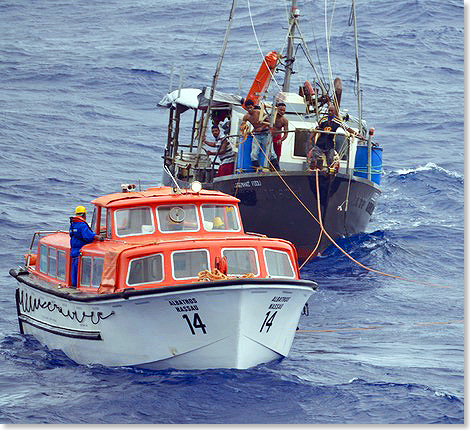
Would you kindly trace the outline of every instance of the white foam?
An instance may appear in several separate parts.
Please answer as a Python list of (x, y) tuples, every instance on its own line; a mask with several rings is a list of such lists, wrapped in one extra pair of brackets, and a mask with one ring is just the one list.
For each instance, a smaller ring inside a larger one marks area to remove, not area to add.
[(406, 175), (410, 173), (415, 173), (420, 171), (424, 171), (433, 170), (433, 169), (446, 174), (451, 177), (454, 177), (459, 179), (463, 179), (463, 175), (462, 175), (457, 172), (448, 170), (441, 167), (432, 162), (428, 162), (426, 165), (417, 167), (418, 168), (406, 169), (399, 169), (396, 174), (402, 175)]

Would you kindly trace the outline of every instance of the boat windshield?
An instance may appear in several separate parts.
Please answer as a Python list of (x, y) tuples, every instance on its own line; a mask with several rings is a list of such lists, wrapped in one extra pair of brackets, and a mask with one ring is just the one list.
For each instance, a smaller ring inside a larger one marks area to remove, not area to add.
[(164, 277), (163, 274), (163, 256), (160, 254), (157, 254), (135, 259), (130, 262), (127, 279), (127, 285), (138, 285), (150, 283), (157, 283), (162, 281)]
[(202, 205), (203, 224), (206, 231), (240, 231), (240, 224), (238, 218), (238, 213), (234, 205)]
[(197, 278), (198, 272), (209, 269), (209, 254), (207, 250), (201, 249), (203, 250), (194, 250), (176, 251), (172, 253), (173, 279), (186, 279)]
[(195, 205), (180, 205), (178, 206), (174, 205), (172, 206), (161, 206), (157, 207), (157, 214), (159, 230), (165, 233), (169, 233), (185, 231), (199, 231), (199, 221)]
[(152, 212), (150, 207), (137, 207), (139, 208), (120, 209), (115, 211), (114, 215), (115, 219), (115, 227), (117, 236), (121, 237), (133, 235), (153, 234), (155, 230)]
[(227, 261), (227, 274), (232, 275), (242, 275), (246, 274), (251, 273), (258, 277), (259, 273), (259, 266), (258, 262), (257, 253), (255, 249), (242, 249), (239, 248), (235, 249), (222, 249), (222, 256), (226, 257)]
[(273, 278), (295, 278), (295, 275), (289, 255), (286, 252), (277, 250), (265, 249), (264, 253), (268, 275)]

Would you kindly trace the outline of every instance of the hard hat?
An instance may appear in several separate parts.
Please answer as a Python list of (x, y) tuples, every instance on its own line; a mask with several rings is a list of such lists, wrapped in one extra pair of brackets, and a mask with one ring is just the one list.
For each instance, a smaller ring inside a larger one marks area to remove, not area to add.
[(75, 212), (76, 216), (78, 214), (86, 214), (86, 208), (83, 206), (80, 205), (76, 207)]
[(224, 225), (224, 224), (221, 218), (217, 216), (215, 218), (214, 216), (213, 223), (214, 227), (219, 227)]

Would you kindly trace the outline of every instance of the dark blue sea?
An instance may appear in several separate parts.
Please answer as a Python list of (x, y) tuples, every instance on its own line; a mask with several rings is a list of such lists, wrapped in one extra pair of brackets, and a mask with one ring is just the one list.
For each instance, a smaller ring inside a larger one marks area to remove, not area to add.
[[(362, 269), (334, 247), (302, 269), (302, 278), (317, 280), (319, 288), (309, 301), (309, 314), (302, 316), (290, 354), (284, 360), (247, 370), (155, 371), (77, 365), (60, 352), (47, 350), (32, 338), (19, 334), (14, 298), (15, 280), (8, 275), (9, 269), (21, 265), (35, 230), (68, 229), (68, 218), (77, 204), (88, 204), (95, 196), (118, 191), (121, 183), (140, 183), (144, 187), (160, 184), (168, 112), (156, 105), (169, 89), (179, 86), (198, 88), (211, 83), (222, 44), (231, 1), (196, 0), (75, 1), (71, 0), (3, 0), (0, 4), (0, 283), (0, 422), (10, 424), (212, 423), (353, 424), (464, 423), (464, 2), (455, 0), (356, 0), (364, 118), (376, 131), (376, 141), (384, 147), (383, 192), (366, 232), (339, 242), (352, 256), (366, 266), (407, 279), (388, 278)], [(259, 67), (262, 53), (284, 46), (287, 1), (240, 0), (218, 85), (219, 90), (245, 95)], [(328, 24), (333, 23), (330, 52), (333, 75), (343, 79), (342, 105), (357, 115), (353, 26), (348, 26), (350, 1), (338, 1), (328, 7)], [(315, 59), (319, 56), (321, 72), (326, 76), (324, 1), (298, 0), (303, 31)], [(300, 58), (292, 82), (293, 89), (314, 75)]]

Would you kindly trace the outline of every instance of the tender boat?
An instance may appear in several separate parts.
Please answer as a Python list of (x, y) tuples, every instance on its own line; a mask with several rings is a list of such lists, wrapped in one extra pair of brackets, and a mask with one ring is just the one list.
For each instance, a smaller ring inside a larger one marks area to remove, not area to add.
[[(169, 109), (168, 138), (164, 152), (163, 184), (168, 185), (172, 180), (167, 173), (168, 169), (185, 188), (193, 179), (203, 182), (205, 188), (217, 189), (240, 199), (240, 209), (245, 226), (248, 230), (291, 241), (296, 247), (300, 260), (304, 261), (324, 251), (334, 240), (363, 232), (369, 223), (381, 192), (382, 160), (382, 149), (375, 141), (374, 129), (368, 127), (362, 116), (362, 95), (359, 78), (359, 56), (357, 50), (356, 14), (353, 0), (350, 19), (354, 24), (356, 47), (351, 53), (356, 59), (356, 86), (359, 97), (356, 117), (341, 105), (342, 85), (341, 78), (334, 79), (330, 69), (328, 76), (321, 75), (300, 29), (300, 12), (294, 0), (286, 24), (288, 31), (285, 52), (268, 52), (260, 61), (261, 65), (250, 90), (241, 96), (215, 90), (235, 8), (235, 0), (232, 5), (224, 43), (212, 85), (201, 88), (179, 88), (166, 94), (158, 105)], [(251, 148), (254, 143), (252, 135), (244, 136), (240, 129), (247, 100), (251, 100), (265, 112), (272, 127), (279, 102), (285, 103), (285, 117), (288, 121), (287, 137), (282, 144), (278, 168), (270, 164), (262, 154), (259, 160), (264, 160), (264, 168), (254, 170), (250, 157)], [(338, 117), (343, 126), (334, 133), (336, 156), (334, 165), (326, 166), (325, 161), (318, 179), (319, 185), (317, 194), (316, 179), (309, 158), (313, 132), (327, 113), (328, 103), (334, 103)], [(206, 151), (203, 140), (213, 124), (219, 126), (220, 130), (230, 142), (235, 155), (234, 173), (222, 176), (217, 175), (220, 159), (213, 159)], [(304, 52), (313, 68), (314, 80), (305, 82), (292, 92), (290, 82), (298, 63), (295, 59), (295, 52)], [(285, 75), (282, 87), (277, 84), (279, 77), (273, 78), (279, 71)], [(325, 28), (326, 33), (331, 35), (331, 29)], [(284, 6), (280, 12), (285, 15)]]
[(284, 357), (289, 353), (303, 307), (316, 288), (315, 281), (300, 280), (296, 250), (290, 242), (244, 231), (236, 198), (217, 191), (200, 189), (200, 184), (194, 182), (193, 189), (161, 187), (138, 191), (131, 185), (122, 187), (123, 192), (106, 195), (93, 200), (94, 210), (91, 229), (105, 239), (84, 245), (79, 258), (78, 283), (76, 288), (71, 287), (70, 237), (68, 232), (35, 232), (23, 267), (9, 271), (17, 280), (16, 301), (21, 334), (29, 334), (51, 349), (59, 349), (78, 364), (100, 364), (106, 366), (134, 366), (152, 369), (176, 368), (181, 369), (230, 368), (244, 369)]

